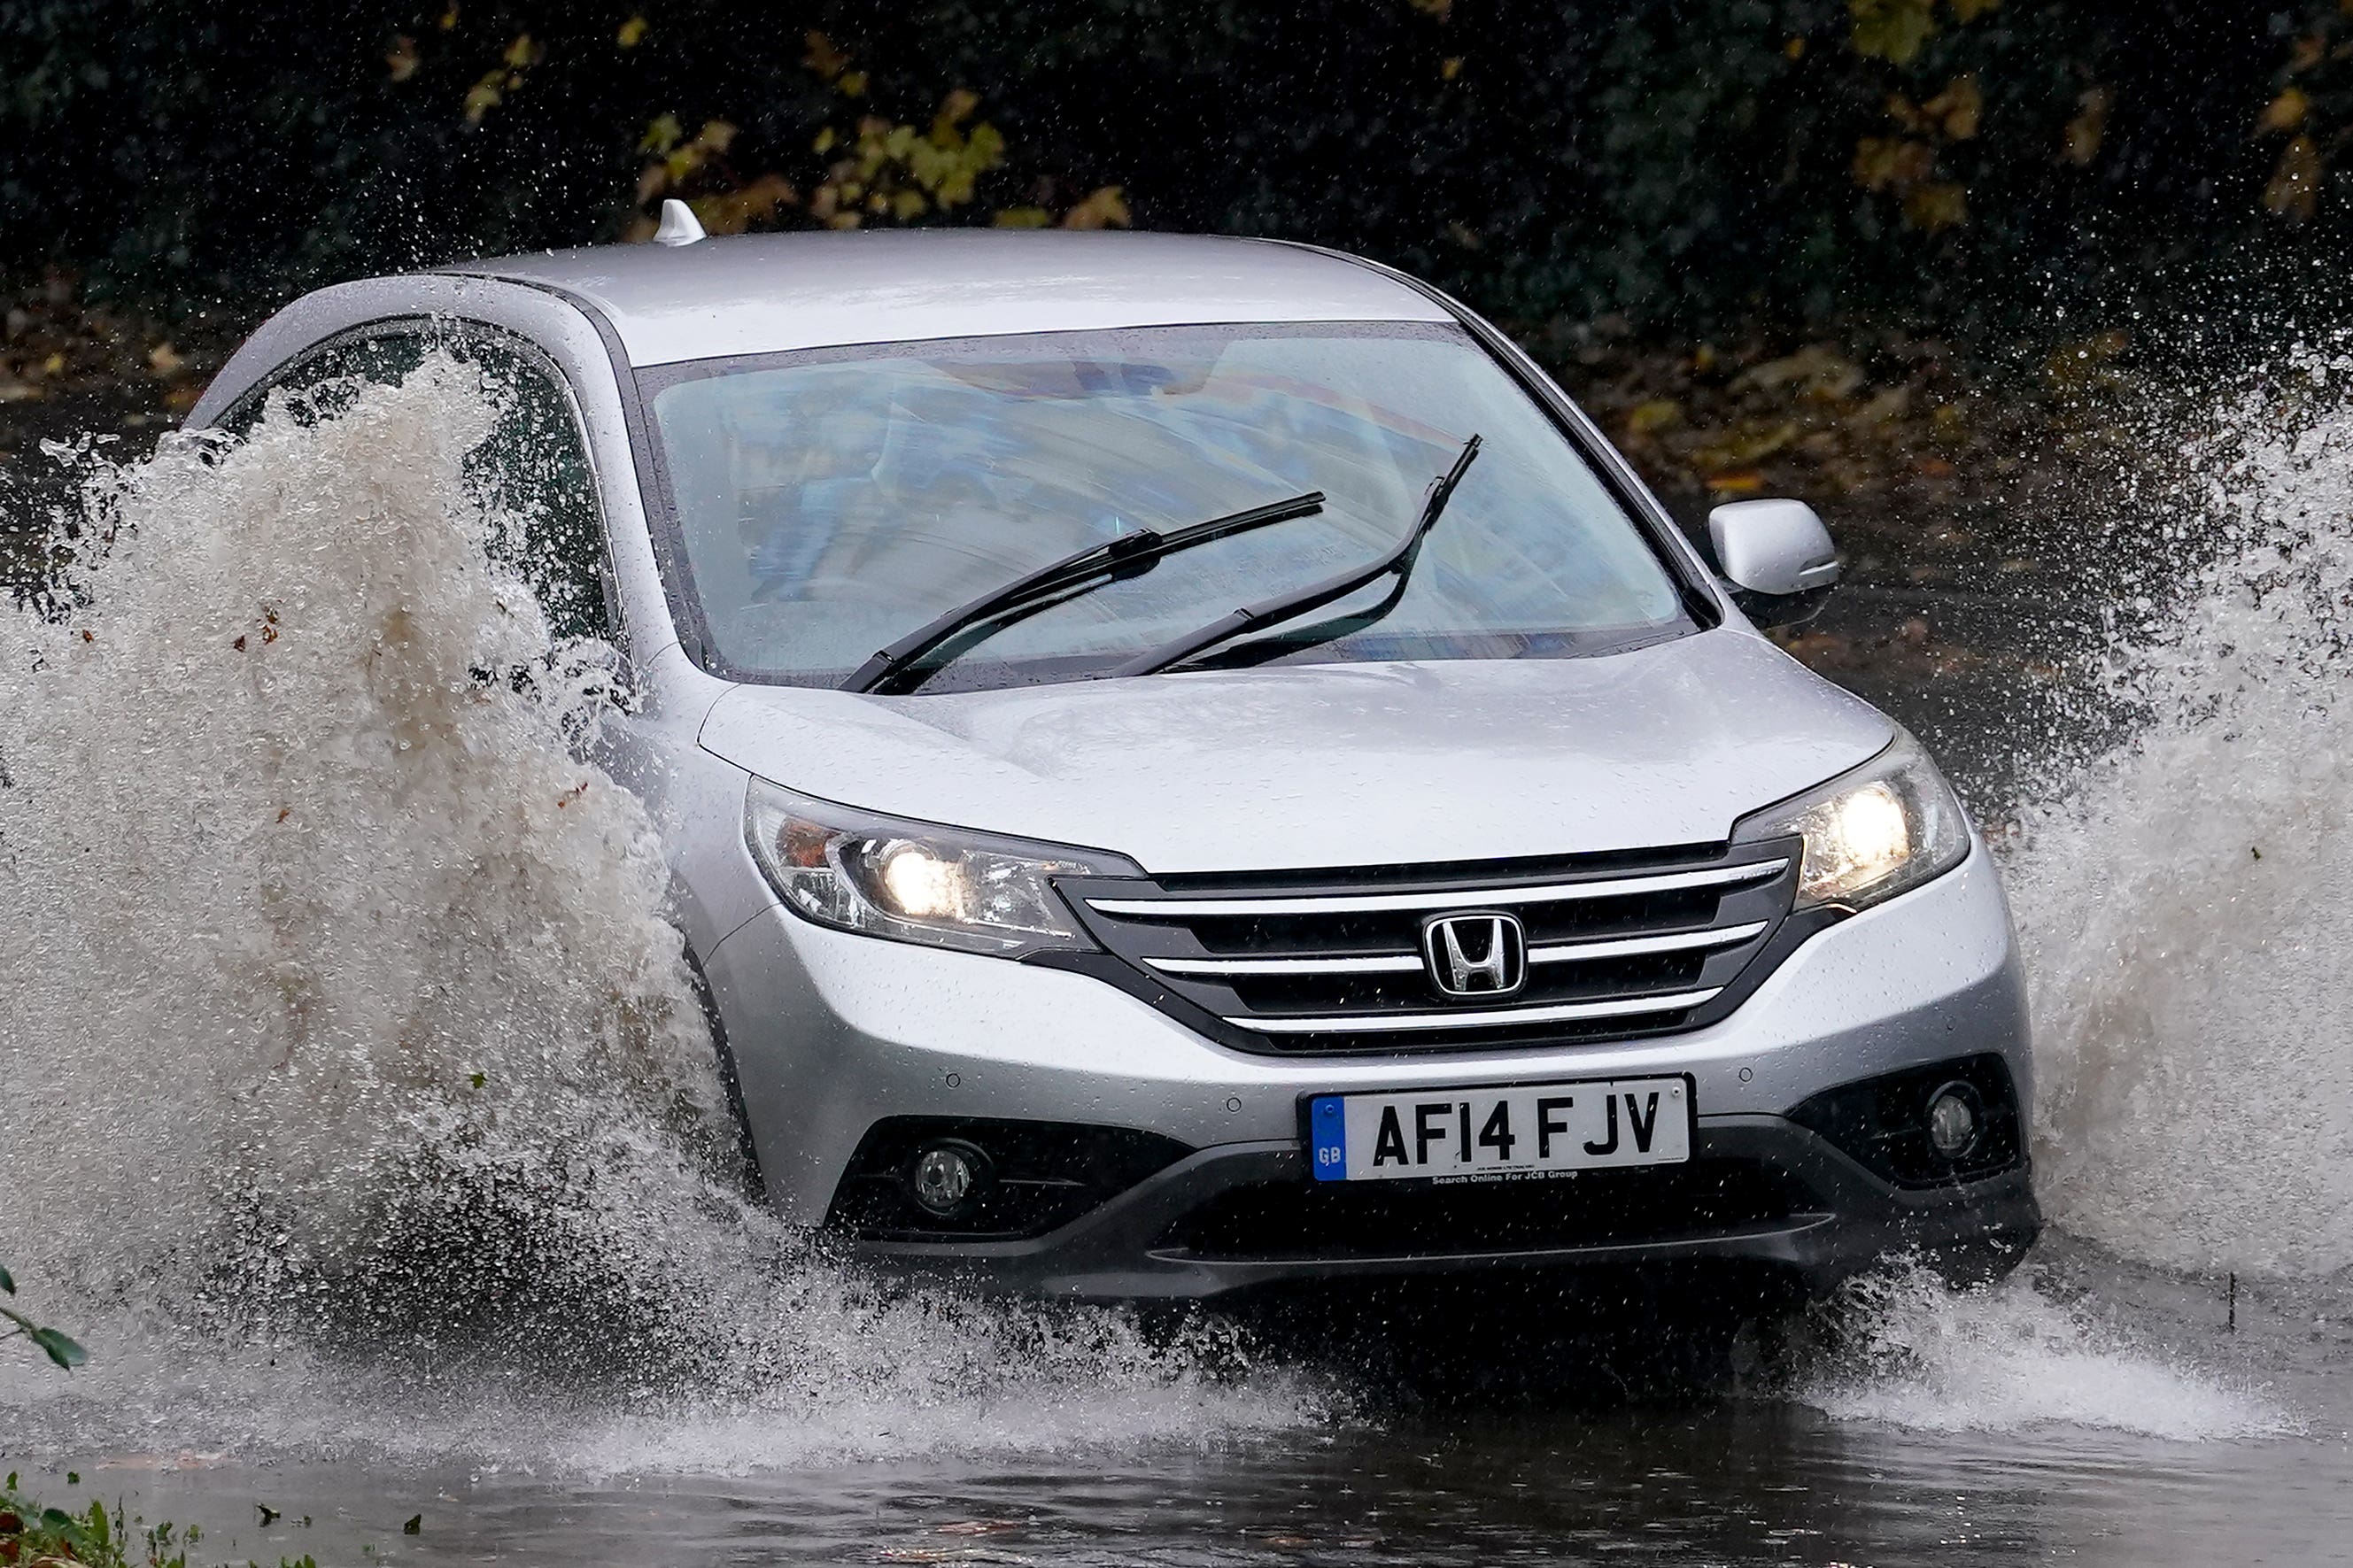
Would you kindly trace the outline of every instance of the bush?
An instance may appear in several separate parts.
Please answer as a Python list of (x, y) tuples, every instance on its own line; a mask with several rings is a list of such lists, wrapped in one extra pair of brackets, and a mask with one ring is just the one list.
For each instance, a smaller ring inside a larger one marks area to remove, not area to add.
[[(119, 1505), (112, 1514), (95, 1498), (79, 1512), (39, 1504), (18, 1492), (18, 1477), (11, 1472), (0, 1487), (0, 1564), (23, 1564), (29, 1568), (187, 1568), (189, 1551), (202, 1539), (194, 1526), (183, 1531), (168, 1522), (150, 1527), (126, 1524)], [(299, 1560), (280, 1560), (280, 1568), (317, 1568), (307, 1554)]]
[(1799, 321), (1864, 306), (1964, 327), (2018, 310), (2294, 284), (2346, 239), (2340, 175), (2329, 163), (2353, 115), (2352, 20), (2331, 0), (2245, 8), (2194, 0), (809, 0), (786, 21), (750, 0), (639, 0), (645, 8), (367, 0), (0, 0), (0, 269), (92, 268), (113, 287), (182, 301), (277, 296), (337, 275), (641, 232), (659, 194), (691, 195), (715, 227), (883, 222), (1116, 222), (1309, 237), (1398, 261), (1514, 316), (1628, 314), (1694, 331), (1728, 319)]

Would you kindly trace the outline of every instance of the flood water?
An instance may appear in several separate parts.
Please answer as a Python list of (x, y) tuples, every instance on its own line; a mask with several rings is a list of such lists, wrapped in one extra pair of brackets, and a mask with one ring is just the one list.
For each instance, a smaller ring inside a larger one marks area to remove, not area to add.
[(127, 1496), (153, 1516), (202, 1521), (213, 1557), (312, 1552), (323, 1561), (586, 1563), (1412, 1563), (1649, 1562), (1737, 1563), (2328, 1563), (2353, 1556), (2353, 1470), (2341, 1371), (2353, 1330), (2310, 1310), (2326, 1299), (2284, 1288), (2242, 1289), (2237, 1333), (2225, 1333), (2223, 1295), (2177, 1277), (2085, 1256), (2062, 1238), (2040, 1265), (2042, 1292), (2102, 1291), (2101, 1328), (2063, 1322), (2027, 1288), (1959, 1308), (1942, 1345), (1922, 1321), (1924, 1362), (1855, 1383), (1753, 1388), (1741, 1376), (1629, 1405), (1558, 1399), (1535, 1409), (1477, 1404), (1409, 1413), (1309, 1409), (1270, 1429), (1259, 1406), (1180, 1434), (1051, 1443), (1022, 1410), (997, 1440), (964, 1431), (936, 1452), (919, 1408), (895, 1413), (886, 1438), (914, 1450), (891, 1458), (807, 1458), (773, 1467), (731, 1422), (669, 1432), (666, 1454), (628, 1468), (487, 1453), (379, 1462), (362, 1449), (337, 1462), (240, 1446), (236, 1455), (115, 1453), (81, 1460), (82, 1488), (61, 1487), (58, 1458), (38, 1465), (52, 1495)]
[(88, 1342), (93, 1364), (69, 1379), (0, 1348), (0, 1462), (50, 1502), (92, 1495), (205, 1529), (197, 1560), (441, 1563), (1985, 1563), (2331, 1562), (2353, 1556), (2353, 1053), (2340, 993), (2353, 960), (2353, 843), (2341, 658), (2353, 563), (2353, 403), (2332, 360), (2296, 392), (2224, 395), (2182, 447), (2195, 481), (2142, 514), (2095, 517), (2174, 585), (2080, 584), (2063, 679), (2028, 691), (2008, 671), (1873, 689), (1940, 748), (1993, 822), (2035, 975), (2039, 1182), (2057, 1229), (2016, 1278), (1970, 1293), (1898, 1268), (1791, 1336), (1688, 1365), (1620, 1310), (1592, 1342), (1567, 1302), (1562, 1342), (1430, 1323), (1461, 1377), (1426, 1388), (1385, 1370), (1422, 1349), (1410, 1329), (1272, 1346), (1204, 1323), (1169, 1339), (1112, 1313), (1049, 1314), (880, 1290), (807, 1251), (732, 1194), (708, 1047), (660, 912), (663, 879), (642, 805), (576, 758), (604, 667), (596, 649), (554, 647), (525, 590), (475, 568), (488, 518), (459, 463), (488, 422), (478, 394), (444, 366), (314, 429), (273, 419), (237, 451), (173, 445), (136, 469), (91, 472), (69, 602), (5, 622), (0, 715), (0, 1245), (30, 1307)]

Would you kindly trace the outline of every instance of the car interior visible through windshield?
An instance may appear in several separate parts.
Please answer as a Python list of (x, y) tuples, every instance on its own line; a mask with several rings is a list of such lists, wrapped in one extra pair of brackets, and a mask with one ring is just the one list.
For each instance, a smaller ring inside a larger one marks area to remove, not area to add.
[[(1474, 433), (1483, 446), (1394, 605), (1378, 583), (1308, 621), (1266, 628), (1203, 655), (1198, 664), (1556, 657), (1621, 647), (1690, 628), (1670, 571), (1567, 435), (1465, 331), (1447, 324), (1377, 323), (1183, 327), (928, 342), (690, 363), (641, 372), (669, 491), (673, 591), (700, 619), (706, 663), (734, 679), (836, 686), (892, 641), (1070, 552), (1144, 530), (1165, 531), (1318, 490), (1321, 510), (1208, 542), (1129, 573), (1112, 574), (956, 637), (923, 689), (944, 691), (1098, 675), (1249, 604), (1378, 560), (1411, 532), (1433, 482)], [(1327, 623), (1353, 610), (1363, 623), (1334, 637)]]

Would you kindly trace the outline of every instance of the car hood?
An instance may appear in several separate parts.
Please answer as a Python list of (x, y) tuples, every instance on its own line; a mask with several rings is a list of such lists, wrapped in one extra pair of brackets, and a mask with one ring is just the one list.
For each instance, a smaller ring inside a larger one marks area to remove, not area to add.
[(931, 696), (880, 697), (802, 688), (738, 685), (718, 700), (702, 724), (702, 744), (725, 760), (801, 793), (888, 814), (1118, 852), (1155, 873), (1303, 868), (1556, 855), (1723, 841), (1737, 817), (1866, 761), (1892, 739), (1892, 724), (1869, 706), (1813, 676), (1762, 638), (1732, 627), (1615, 654), (1567, 659), (1373, 663), (1160, 675)]

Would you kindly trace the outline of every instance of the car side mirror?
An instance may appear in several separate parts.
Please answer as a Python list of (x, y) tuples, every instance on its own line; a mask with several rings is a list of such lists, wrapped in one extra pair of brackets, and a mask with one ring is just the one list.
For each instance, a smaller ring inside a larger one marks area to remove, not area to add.
[(1759, 627), (1799, 626), (1811, 620), (1820, 609), (1841, 574), (1835, 549), (1825, 525), (1809, 504), (1796, 500), (1774, 499), (1734, 502), (1715, 507), (1709, 514), (1708, 528), (1720, 574), (1731, 589), (1735, 604)]

